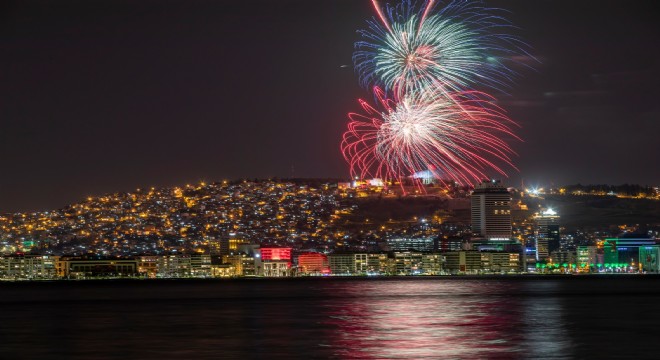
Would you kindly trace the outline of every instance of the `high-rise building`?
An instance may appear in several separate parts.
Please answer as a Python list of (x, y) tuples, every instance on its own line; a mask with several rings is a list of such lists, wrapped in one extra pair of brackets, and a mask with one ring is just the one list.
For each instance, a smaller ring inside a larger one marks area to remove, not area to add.
[(242, 245), (251, 243), (238, 234), (232, 232), (216, 237), (212, 238), (208, 240), (210, 254), (213, 256), (219, 256), (221, 257), (225, 255), (234, 254), (238, 253), (238, 248)]
[(471, 197), (471, 209), (472, 231), (475, 236), (490, 240), (510, 240), (512, 236), (511, 205), (511, 195), (508, 190), (504, 187), (496, 180), (486, 181), (476, 185)]
[(536, 240), (536, 260), (541, 261), (545, 260), (549, 257), (551, 253), (559, 249), (560, 234), (559, 233), (559, 221), (560, 217), (553, 209), (548, 209), (539, 214), (537, 213), (534, 217), (534, 233)]

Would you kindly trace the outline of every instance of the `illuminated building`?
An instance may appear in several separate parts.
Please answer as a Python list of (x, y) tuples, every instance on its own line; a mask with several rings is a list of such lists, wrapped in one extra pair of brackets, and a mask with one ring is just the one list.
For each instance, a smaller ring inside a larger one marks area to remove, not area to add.
[(639, 246), (639, 268), (642, 272), (655, 274), (660, 273), (660, 246)]
[(655, 246), (655, 239), (651, 238), (639, 238), (631, 235), (618, 238), (611, 238), (605, 239), (603, 247), (604, 255), (604, 265), (606, 269), (610, 268), (614, 269), (619, 268), (623, 268), (634, 265), (639, 259), (640, 247)]
[(391, 268), (391, 264), (387, 254), (381, 253), (368, 253), (367, 256), (367, 274), (378, 275), (382, 275), (392, 273)]
[(214, 277), (230, 277), (237, 276), (236, 271), (236, 270), (232, 265), (228, 264), (212, 264), (211, 267), (211, 276)]
[(55, 264), (59, 257), (35, 255), (9, 255), (9, 256), (0, 256), (0, 278), (11, 279), (53, 279), (56, 275), (56, 268)]
[(298, 266), (300, 273), (305, 274), (326, 274), (330, 272), (330, 270), (327, 256), (323, 254), (317, 253), (306, 253), (298, 256)]
[(424, 170), (415, 173), (409, 177), (420, 182), (425, 185), (433, 184), (437, 183), (437, 174), (430, 170)]
[(451, 273), (471, 273), (473, 274), (485, 272), (499, 273), (504, 272), (514, 272), (519, 270), (521, 265), (520, 256), (519, 252), (490, 252), (468, 251), (461, 251), (457, 252), (451, 252), (443, 254), (446, 260), (444, 269)]
[(263, 276), (270, 277), (285, 277), (289, 275), (290, 262), (285, 260), (269, 260), (263, 262)]
[(222, 261), (223, 265), (228, 265), (233, 268), (233, 272), (232, 276), (252, 276), (257, 275), (257, 271), (255, 266), (254, 257), (246, 255), (244, 252), (240, 254), (226, 255), (223, 256)]
[(488, 272), (500, 273), (501, 272), (517, 272), (520, 268), (520, 254), (516, 252), (513, 253), (509, 252), (481, 252), (481, 266), (483, 271)]
[(251, 244), (242, 244), (238, 246), (238, 254), (245, 255), (243, 262), (243, 271), (244, 275), (249, 276), (258, 276), (262, 275), (263, 266), (262, 261), (261, 254), (261, 250), (259, 245)]
[(551, 254), (550, 258), (553, 263), (566, 264), (579, 264), (576, 251), (558, 250), (554, 250)]
[(234, 253), (238, 251), (239, 251), (239, 247), (242, 245), (247, 245), (251, 243), (248, 240), (240, 238), (236, 238), (230, 237), (228, 240), (228, 249), (229, 253)]
[(159, 257), (157, 262), (158, 274), (156, 274), (160, 277), (173, 278), (186, 277), (190, 277), (192, 268), (191, 261), (191, 257), (188, 255), (166, 255)]
[(445, 269), (451, 273), (477, 273), (481, 270), (482, 262), (481, 253), (477, 251), (458, 251), (456, 252), (452, 252), (444, 253), (445, 259)]
[(75, 277), (98, 276), (131, 276), (137, 274), (138, 265), (138, 261), (134, 259), (89, 259), (62, 257), (56, 263), (56, 270), (59, 277)]
[(328, 258), (330, 270), (332, 274), (341, 275), (346, 275), (355, 274), (355, 258), (354, 254), (335, 253), (329, 255)]
[(586, 271), (595, 268), (597, 264), (602, 263), (599, 258), (598, 253), (598, 246), (577, 246), (577, 257), (576, 261), (580, 271)]
[(446, 238), (444, 237), (438, 239), (438, 250), (442, 252), (455, 251), (459, 251), (463, 249), (463, 238), (454, 236), (451, 236)]
[(196, 253), (190, 255), (191, 276), (196, 277), (211, 277), (211, 256), (207, 254), (200, 254)]
[(288, 276), (291, 265), (291, 248), (261, 248), (261, 258), (263, 269), (263, 276), (272, 277)]
[(510, 240), (512, 236), (511, 205), (511, 195), (508, 190), (504, 187), (496, 180), (486, 181), (476, 185), (471, 197), (471, 215), (472, 231), (475, 236), (484, 238), (490, 241)]
[(291, 261), (291, 248), (276, 248), (266, 247), (261, 249), (261, 257), (262, 261), (276, 261), (280, 260)]
[(438, 254), (427, 254), (420, 252), (407, 251), (403, 252), (394, 252), (394, 258), (396, 271), (395, 274), (400, 275), (439, 275), (442, 270), (443, 257)]
[(223, 235), (216, 239), (216, 238), (209, 240), (209, 247), (211, 255), (218, 255), (222, 256), (235, 253), (238, 251), (239, 246), (245, 244), (250, 244), (249, 240), (238, 237), (236, 233), (230, 233), (227, 235)]
[(222, 237), (220, 238), (215, 238), (215, 237), (208, 240), (209, 248), (209, 253), (212, 255), (217, 255), (221, 256), (227, 254), (228, 254), (228, 247), (229, 249), (228, 239), (226, 242)]
[(393, 264), (385, 253), (334, 253), (327, 256), (331, 273), (335, 275), (376, 275), (389, 274), (395, 271)]
[(556, 212), (551, 209), (549, 209), (539, 214), (535, 214), (534, 219), (534, 233), (536, 240), (536, 261), (543, 261), (547, 259), (553, 251), (559, 249), (560, 234), (559, 233), (559, 221), (560, 217)]
[(138, 273), (143, 276), (151, 278), (156, 278), (158, 271), (158, 260), (159, 256), (140, 256), (137, 258), (138, 266)]
[(437, 251), (438, 245), (438, 240), (436, 236), (430, 236), (426, 237), (404, 237), (388, 238), (386, 241), (388, 246), (391, 251), (417, 251), (426, 252)]

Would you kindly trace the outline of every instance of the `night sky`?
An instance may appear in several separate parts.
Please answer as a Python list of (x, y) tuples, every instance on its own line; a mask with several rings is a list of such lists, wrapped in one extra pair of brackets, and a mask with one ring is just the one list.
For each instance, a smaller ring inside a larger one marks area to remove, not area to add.
[[(0, 150), (3, 158), (0, 176), (0, 212), (56, 209), (88, 196), (151, 186), (167, 186), (235, 178), (296, 177), (348, 177), (348, 168), (338, 150), (349, 112), (358, 110), (357, 97), (372, 99), (367, 90), (360, 88), (351, 64), (352, 47), (367, 19), (374, 15), (369, 0), (155, 1), (21, 1), (0, 2)], [(659, 184), (660, 58), (660, 33), (653, 1), (487, 0), (487, 5), (512, 11), (508, 18), (521, 29), (516, 33), (528, 43), (539, 62), (533, 71), (525, 70), (507, 94), (496, 94), (508, 114), (523, 127), (517, 132), (525, 141), (511, 143), (518, 155), (514, 160), (520, 171), (510, 170), (506, 184), (558, 185), (572, 183), (622, 183)]]

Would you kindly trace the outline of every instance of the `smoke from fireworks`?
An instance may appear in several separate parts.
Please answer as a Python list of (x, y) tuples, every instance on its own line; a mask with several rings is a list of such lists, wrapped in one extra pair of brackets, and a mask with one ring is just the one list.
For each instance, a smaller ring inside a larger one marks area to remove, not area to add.
[(512, 150), (498, 135), (515, 137), (511, 130), (513, 123), (492, 101), (486, 94), (475, 92), (453, 94), (451, 98), (428, 90), (410, 93), (397, 101), (385, 98), (385, 92), (375, 87), (375, 94), (379, 102), (377, 106), (369, 105), (365, 100), (360, 100), (364, 113), (349, 113), (350, 121), (341, 145), (342, 152), (350, 165), (351, 175), (362, 177), (372, 176), (401, 181), (404, 176), (429, 169), (437, 177), (448, 178), (462, 184), (477, 182), (486, 177), (485, 171), (492, 169), (504, 175), (504, 171), (494, 161), (511, 165)]

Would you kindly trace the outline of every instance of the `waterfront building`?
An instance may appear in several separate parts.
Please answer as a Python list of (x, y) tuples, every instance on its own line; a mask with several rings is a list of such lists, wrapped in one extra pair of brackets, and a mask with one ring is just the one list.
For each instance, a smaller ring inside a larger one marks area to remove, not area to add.
[(576, 268), (579, 264), (576, 251), (564, 250), (556, 250), (551, 253), (549, 258), (553, 263), (562, 264), (576, 265)]
[(521, 265), (520, 260), (520, 253), (516, 252), (481, 252), (481, 271), (486, 272), (501, 273), (516, 272), (519, 270)]
[(191, 276), (196, 277), (211, 277), (211, 255), (195, 253), (190, 255)]
[(263, 270), (263, 276), (274, 277), (288, 276), (291, 265), (291, 248), (280, 248), (269, 247), (265, 248), (261, 248), (261, 259)]
[(237, 254), (229, 255), (224, 255), (222, 259), (222, 264), (231, 266), (234, 272), (232, 276), (258, 276), (263, 275), (262, 271), (263, 269), (261, 261), (256, 262), (256, 258), (245, 253), (241, 253)]
[(496, 180), (486, 181), (476, 185), (471, 197), (471, 215), (472, 231), (474, 236), (484, 238), (490, 241), (510, 240), (512, 236), (511, 205), (511, 195), (508, 190), (504, 187)]
[(354, 254), (344, 253), (336, 253), (328, 255), (328, 260), (331, 273), (337, 275), (348, 275), (355, 274), (355, 258)]
[(489, 273), (518, 272), (521, 266), (520, 252), (486, 251), (459, 251), (455, 252), (442, 253), (445, 257), (444, 268), (445, 271), (453, 274), (460, 273), (476, 274), (479, 273)]
[(289, 269), (290, 267), (290, 262), (286, 260), (264, 260), (263, 263), (263, 276), (270, 277), (285, 277), (290, 275)]
[(394, 260), (389, 258), (387, 254), (383, 253), (335, 253), (328, 255), (328, 261), (331, 273), (335, 275), (381, 275), (393, 273), (395, 272)]
[(599, 259), (597, 246), (578, 246), (576, 253), (576, 259), (578, 271), (587, 271), (594, 270), (601, 262), (602, 258)]
[(536, 241), (536, 261), (543, 261), (547, 259), (553, 251), (559, 250), (560, 235), (559, 230), (559, 221), (560, 217), (553, 209), (547, 209), (547, 210), (534, 215), (534, 234)]
[(229, 264), (212, 264), (211, 267), (211, 276), (214, 277), (231, 277), (238, 276), (236, 272), (236, 270), (234, 266)]
[(611, 268), (617, 268), (621, 269), (631, 266), (635, 267), (635, 263), (639, 260), (640, 247), (653, 246), (655, 245), (655, 239), (646, 237), (636, 237), (635, 234), (618, 238), (611, 238), (605, 239), (603, 244), (604, 260), (604, 265), (606, 269)]
[(650, 273), (655, 274), (660, 273), (660, 246), (639, 246), (639, 270), (646, 273)]
[(393, 272), (392, 267), (392, 262), (389, 260), (394, 260), (389, 258), (387, 254), (383, 253), (368, 253), (367, 256), (367, 275), (381, 275), (390, 274)]
[(299, 273), (308, 275), (313, 274), (326, 274), (330, 272), (328, 258), (325, 254), (317, 253), (306, 253), (298, 255), (298, 265)]
[(239, 254), (245, 254), (246, 256), (243, 260), (243, 266), (244, 272), (248, 275), (253, 275), (258, 276), (262, 275), (262, 271), (263, 269), (261, 252), (260, 245), (252, 244), (240, 244), (237, 250)]
[(56, 261), (55, 265), (58, 276), (67, 278), (72, 277), (105, 276), (132, 276), (137, 274), (138, 262), (136, 259), (91, 259), (72, 257), (62, 257)]
[(190, 277), (192, 274), (191, 255), (176, 254), (178, 255), (166, 255), (158, 257), (157, 266), (158, 271), (157, 275), (160, 277), (171, 278)]
[(395, 252), (394, 255), (396, 271), (395, 274), (398, 275), (416, 275), (421, 273), (422, 269), (422, 252), (417, 252), (405, 251), (403, 252)]
[(290, 262), (291, 260), (291, 248), (281, 248), (265, 247), (261, 249), (261, 257), (262, 261), (280, 260), (284, 260)]
[(445, 258), (445, 270), (451, 273), (477, 273), (481, 270), (482, 262), (481, 253), (477, 251), (457, 251), (455, 252), (448, 252), (443, 254)]
[(37, 255), (22, 255), (14, 255), (0, 256), (0, 278), (11, 279), (51, 279), (56, 277), (56, 268), (55, 264), (59, 257), (55, 256)]
[(422, 255), (422, 261), (421, 274), (426, 275), (439, 275), (443, 273), (444, 260), (444, 256), (438, 253), (426, 253)]
[(136, 258), (138, 265), (138, 274), (145, 277), (154, 278), (158, 275), (158, 260), (160, 256), (140, 256)]
[(395, 272), (396, 275), (441, 275), (444, 256), (434, 253), (425, 253), (412, 251), (394, 252)]

